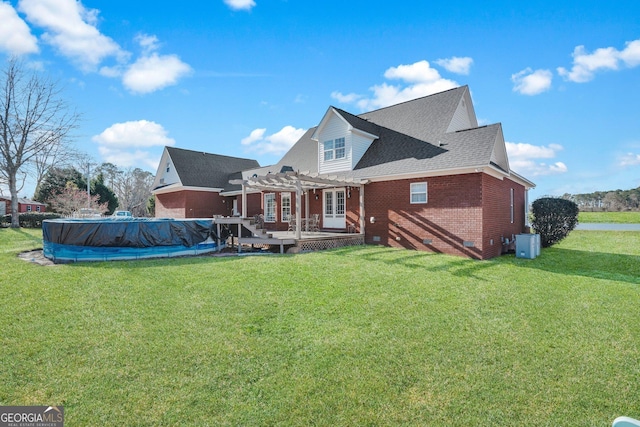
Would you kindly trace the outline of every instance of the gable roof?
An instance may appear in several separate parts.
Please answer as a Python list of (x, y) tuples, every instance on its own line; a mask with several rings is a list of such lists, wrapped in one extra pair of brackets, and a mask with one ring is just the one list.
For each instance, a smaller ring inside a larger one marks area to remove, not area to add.
[(191, 187), (218, 188), (222, 189), (230, 186), (228, 182), (231, 174), (248, 169), (259, 167), (259, 163), (255, 160), (208, 153), (189, 150), (172, 147), (165, 147), (169, 155), (183, 187)]
[(296, 170), (313, 174), (318, 172), (318, 135), (331, 114), (338, 115), (348, 126), (348, 130), (357, 130), (376, 138), (352, 170), (336, 173), (347, 178), (372, 179), (384, 179), (396, 176), (419, 174), (444, 174), (488, 168), (503, 176), (512, 176), (531, 188), (535, 184), (510, 171), (501, 123), (478, 127), (468, 85), (453, 89), (361, 114), (355, 115), (336, 107), (330, 107), (319, 126), (308, 131), (281, 160), (277, 165), (291, 165)]

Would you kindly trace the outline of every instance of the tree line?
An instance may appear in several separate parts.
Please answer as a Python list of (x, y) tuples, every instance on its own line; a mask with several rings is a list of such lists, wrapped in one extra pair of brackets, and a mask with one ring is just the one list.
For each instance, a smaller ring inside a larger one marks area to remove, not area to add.
[(90, 212), (107, 215), (111, 214), (117, 209), (131, 211), (133, 215), (138, 217), (153, 216), (154, 212), (154, 206), (151, 188), (154, 178), (152, 173), (137, 168), (121, 169), (110, 163), (103, 163), (94, 169), (93, 178), (89, 179), (75, 167), (71, 166), (50, 168), (36, 188), (34, 200), (45, 203), (54, 211), (66, 216), (74, 216), (86, 209)]
[(628, 190), (597, 191), (592, 193), (574, 194), (565, 194), (562, 198), (575, 202), (581, 211), (636, 211), (640, 210), (640, 187)]

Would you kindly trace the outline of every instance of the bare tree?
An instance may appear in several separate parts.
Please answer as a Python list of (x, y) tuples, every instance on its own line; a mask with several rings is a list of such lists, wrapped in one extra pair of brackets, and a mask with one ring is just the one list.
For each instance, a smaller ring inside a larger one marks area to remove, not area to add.
[(60, 147), (53, 152), (62, 152), (68, 143), (68, 138), (71, 132), (76, 126), (79, 116), (76, 112), (70, 112), (67, 103), (60, 97), (61, 91), (55, 83), (33, 72), (29, 74), (25, 72), (22, 64), (15, 59), (10, 59), (0, 75), (0, 176), (7, 184), (11, 198), (12, 227), (19, 228), (18, 205), (18, 193), (24, 184), (25, 175), (34, 172), (34, 165), (38, 156), (43, 159), (47, 152), (52, 152), (52, 147)]
[(146, 205), (151, 195), (151, 188), (154, 178), (153, 174), (138, 168), (130, 169), (121, 171), (117, 177), (113, 188), (118, 198), (120, 209), (131, 211), (135, 216), (147, 216), (147, 211)]

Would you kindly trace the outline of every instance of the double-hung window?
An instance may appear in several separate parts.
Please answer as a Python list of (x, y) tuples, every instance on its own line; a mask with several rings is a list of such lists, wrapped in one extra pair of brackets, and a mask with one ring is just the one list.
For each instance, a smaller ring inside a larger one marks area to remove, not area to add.
[(410, 204), (423, 204), (427, 203), (427, 182), (421, 182), (419, 183), (410, 183)]
[(284, 222), (289, 220), (291, 216), (291, 193), (287, 192), (283, 192), (282, 194), (281, 192), (281, 220)]
[(345, 138), (341, 137), (333, 140), (328, 140), (323, 143), (324, 147), (324, 160), (327, 161), (339, 159), (342, 159), (346, 157)]
[(268, 193), (264, 195), (264, 218), (265, 222), (276, 222), (276, 201), (274, 193)]

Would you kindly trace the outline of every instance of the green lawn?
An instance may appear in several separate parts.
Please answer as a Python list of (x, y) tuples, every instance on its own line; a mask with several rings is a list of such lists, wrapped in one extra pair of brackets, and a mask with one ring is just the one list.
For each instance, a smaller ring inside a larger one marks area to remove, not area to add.
[(214, 258), (208, 257), (131, 262), (89, 263), (44, 267), (18, 260), (16, 252), (41, 245), (37, 232), (1, 229), (0, 242), (0, 405), (63, 405), (68, 426), (263, 425), (374, 426), (608, 426), (620, 414), (640, 418), (640, 233), (575, 231), (562, 243), (545, 251), (535, 260), (516, 259), (511, 255), (484, 262), (448, 256), (370, 246), (295, 255)]
[(578, 218), (580, 223), (629, 223), (631, 224), (640, 223), (640, 212), (636, 211), (626, 211), (624, 212), (580, 212)]

